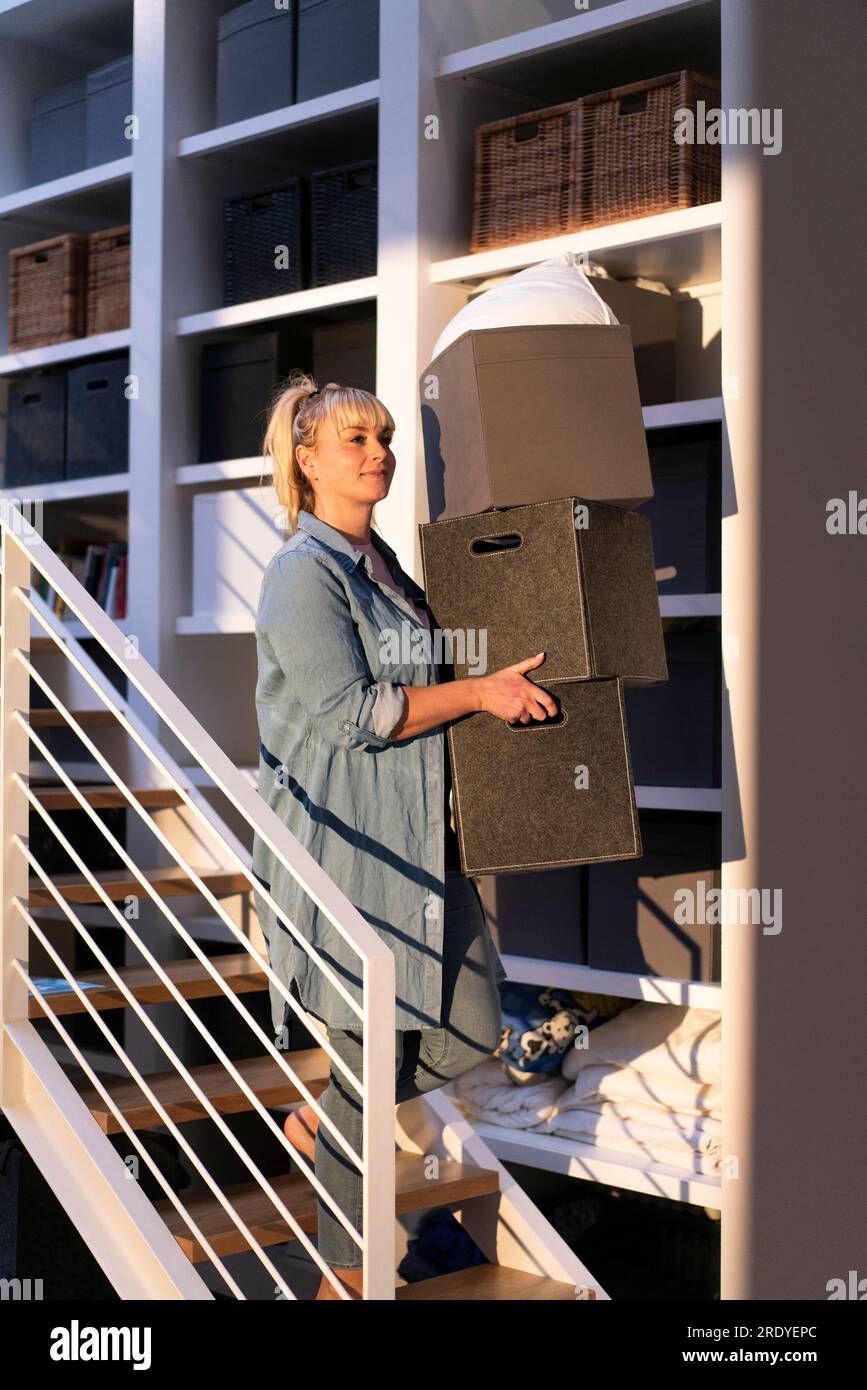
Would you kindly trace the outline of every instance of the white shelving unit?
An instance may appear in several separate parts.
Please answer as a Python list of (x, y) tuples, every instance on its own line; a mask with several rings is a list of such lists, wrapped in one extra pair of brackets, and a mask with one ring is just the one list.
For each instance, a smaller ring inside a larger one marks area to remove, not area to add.
[[(253, 698), (257, 670), (251, 619), (221, 624), (191, 614), (192, 495), (196, 489), (259, 483), (260, 458), (197, 462), (201, 346), (289, 319), (309, 331), (322, 372), (339, 360), (342, 331), (373, 317), (376, 390), (396, 417), (398, 468), (389, 498), (377, 507), (377, 520), (408, 570), (421, 579), (416, 526), (427, 518), (417, 381), (440, 331), (484, 279), (517, 271), (566, 250), (584, 252), (613, 277), (661, 280), (690, 314), (691, 329), (678, 344), (679, 399), (643, 410), (648, 431), (717, 423), (723, 418), (718, 349), (723, 206), (716, 203), (471, 255), (473, 133), (478, 124), (682, 66), (719, 73), (719, 0), (601, 0), (580, 14), (558, 0), (381, 0), (381, 50), (386, 56), (380, 79), (215, 129), (216, 19), (233, 6), (227, 0), (66, 0), (60, 8), (49, 0), (0, 0), (0, 108), (8, 136), (0, 164), (0, 247), (4, 251), (56, 233), (132, 223), (132, 328), (12, 355), (0, 326), (0, 388), (15, 373), (128, 348), (139, 395), (130, 402), (129, 470), (106, 478), (47, 485), (36, 493), (49, 503), (98, 508), (109, 494), (122, 493), (128, 504), (130, 591), (126, 629), (239, 766), (255, 769), (259, 746)], [(374, 155), (379, 163), (379, 262), (376, 275), (228, 307), (222, 306), (222, 201), (293, 175)], [(34, 94), (132, 50), (134, 55), (134, 104), (141, 131), (128, 158), (26, 188), (26, 123)], [(719, 1185), (570, 1143), (480, 1127), (501, 1157), (713, 1207)], [(508, 957), (511, 978), (714, 1009), (722, 1008), (722, 986), (595, 970), (586, 966)], [(639, 787), (639, 807), (719, 814), (720, 789)], [(664, 618), (720, 618), (723, 595), (667, 595), (660, 600)], [(5, 283), (0, 288), (0, 325), (8, 314)], [(435, 116), (437, 138), (426, 137)]]

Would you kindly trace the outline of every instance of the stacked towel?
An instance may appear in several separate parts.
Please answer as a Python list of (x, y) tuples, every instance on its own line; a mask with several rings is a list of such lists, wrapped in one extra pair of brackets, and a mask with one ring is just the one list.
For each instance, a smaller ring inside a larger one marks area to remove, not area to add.
[(532, 1129), (553, 1114), (559, 1098), (570, 1089), (570, 1084), (558, 1075), (521, 1083), (512, 1080), (503, 1062), (496, 1058), (490, 1058), (459, 1077), (452, 1084), (453, 1099), (467, 1118), (510, 1128)]
[(721, 1030), (719, 1014), (707, 1010), (652, 1004), (639, 1004), (593, 1031), (586, 1039), (586, 1048), (573, 1048), (563, 1061), (562, 1076), (574, 1080), (545, 1118), (534, 1127), (535, 1132), (562, 1135), (694, 1172), (718, 1176), (721, 1170)]

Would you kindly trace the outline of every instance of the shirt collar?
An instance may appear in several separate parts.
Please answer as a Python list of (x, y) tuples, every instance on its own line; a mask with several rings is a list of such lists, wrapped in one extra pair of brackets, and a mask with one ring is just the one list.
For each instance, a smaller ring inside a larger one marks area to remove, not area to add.
[[(356, 546), (339, 530), (306, 510), (302, 509), (298, 512), (297, 526), (313, 535), (330, 547), (346, 555), (357, 565), (365, 554), (363, 550)], [(397, 559), (396, 553), (379, 534), (371, 530), (371, 538), (375, 545), (395, 560)]]

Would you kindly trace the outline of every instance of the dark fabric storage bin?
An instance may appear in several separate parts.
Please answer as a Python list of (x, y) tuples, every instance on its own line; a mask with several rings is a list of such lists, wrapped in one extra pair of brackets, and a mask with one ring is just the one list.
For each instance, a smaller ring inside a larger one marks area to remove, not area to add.
[(485, 658), (485, 671), (496, 671), (543, 649), (546, 661), (528, 675), (545, 686), (549, 680), (623, 677), (626, 682), (642, 684), (666, 681), (667, 671), (648, 519), (620, 508), (567, 497), (419, 525), (426, 596), (439, 629), (463, 635), (486, 634), (485, 653), (477, 636), (475, 653), (457, 647), (445, 656), (458, 679), (476, 674), (466, 657)]
[(71, 82), (55, 88), (34, 99), (31, 108), (30, 137), (30, 184), (34, 185), (52, 180), (85, 167), (86, 155), (86, 83), (84, 79), (76, 79)]
[(585, 911), (587, 869), (580, 865), (540, 872), (482, 875), (474, 879), (484, 908), (487, 921), (500, 953), (580, 964), (587, 963)]
[(642, 507), (642, 512), (650, 519), (660, 595), (692, 593), (719, 593), (721, 586), (721, 432), (719, 426), (707, 425), (648, 431), (648, 442), (655, 497)]
[(12, 378), (9, 387), (6, 447), (3, 487), (7, 488), (59, 481), (65, 477), (66, 371), (61, 370), (38, 372)]
[(510, 507), (569, 495), (631, 508), (653, 496), (652, 483), (630, 331), (626, 325), (558, 324), (468, 331), (434, 358), (419, 379), (430, 519), (461, 516), (492, 507)]
[(670, 682), (664, 686), (627, 692), (626, 701), (634, 775), (637, 786), (720, 787), (720, 719), (721, 657), (719, 632), (695, 628), (690, 630), (669, 632), (665, 640)]
[(132, 142), (126, 138), (125, 123), (132, 110), (132, 93), (133, 59), (131, 54), (88, 72), (86, 82), (86, 162), (88, 167), (124, 158), (132, 152)]
[(378, 164), (376, 160), (369, 160), (315, 172), (310, 181), (311, 209), (312, 261), (311, 284), (317, 286), (375, 275), (377, 271), (378, 239)]
[[(546, 682), (545, 687), (558, 703), (557, 717), (525, 725), (511, 725), (483, 710), (450, 724), (447, 731), (453, 777), (454, 806), (463, 874), (483, 874), (560, 868), (592, 861), (634, 857), (642, 850), (634, 798), (622, 680)], [(587, 767), (589, 786), (577, 788), (576, 768)]]
[(260, 455), (267, 419), (268, 403), (276, 385), (294, 367), (308, 367), (311, 349), (306, 335), (276, 329), (233, 342), (203, 346), (201, 359), (200, 462), (214, 462), (226, 459), (254, 457)]
[(296, 0), (298, 9), (296, 102), (305, 101), (325, 93), (358, 85), (377, 78), (379, 69), (379, 0)]
[(638, 860), (616, 864), (591, 866), (588, 871), (587, 925), (588, 963), (596, 968), (705, 982), (719, 979), (720, 925), (699, 921), (679, 921), (681, 902), (676, 896), (680, 889), (691, 892), (698, 909), (685, 915), (696, 919), (708, 915), (702, 903), (706, 892), (720, 887), (720, 824), (717, 816), (645, 811), (640, 816), (644, 855)]
[(130, 357), (125, 353), (120, 357), (89, 362), (68, 369), (67, 380), (66, 479), (73, 479), (125, 472), (128, 467), (128, 425), (129, 403), (125, 393)]
[[(307, 276), (306, 194), (304, 182), (298, 178), (244, 196), (224, 199), (224, 304), (229, 305), (296, 292), (306, 286)], [(275, 265), (275, 249), (278, 245), (288, 247), (289, 264), (283, 269)]]
[(250, 0), (220, 17), (218, 28), (216, 105), (216, 126), (222, 126), (293, 104), (295, 100), (295, 60), (296, 0), (288, 0), (279, 10), (272, 0)]

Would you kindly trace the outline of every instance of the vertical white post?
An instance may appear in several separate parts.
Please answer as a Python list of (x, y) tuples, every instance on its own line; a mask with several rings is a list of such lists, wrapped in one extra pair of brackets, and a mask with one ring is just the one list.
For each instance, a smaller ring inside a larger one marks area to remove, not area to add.
[(14, 834), (28, 839), (29, 804), (23, 791), (12, 782), (15, 772), (27, 776), (29, 769), (29, 741), (26, 731), (14, 717), (15, 709), (29, 712), (29, 674), (16, 655), (17, 648), (30, 655), (30, 613), (15, 592), (18, 587), (30, 590), (30, 565), (24, 538), (12, 534), (18, 512), (4, 507), (2, 518), (2, 603), (0, 609), (2, 660), (2, 727), (0, 737), (0, 927), (0, 1105), (6, 1106), (20, 1098), (11, 1094), (12, 1068), (7, 1065), (5, 1026), (28, 1018), (28, 989), (12, 963), (17, 959), (28, 963), (28, 935), (26, 922), (13, 904), (17, 895), (27, 901), (29, 868), (22, 851), (11, 842)]
[[(728, 0), (721, 6), (723, 112), (762, 112), (762, 139), (722, 145), (723, 271), (722, 373), (725, 404), (722, 628), (730, 715), (724, 726), (723, 892), (765, 890), (762, 922), (723, 925), (723, 1155), (737, 1161), (723, 1177), (721, 1298), (819, 1300), (865, 1274), (867, 1207), (864, 1200), (864, 1049), (861, 1039), (867, 954), (864, 928), (865, 689), (864, 596), (867, 585), (867, 541), (849, 507), (864, 492), (863, 415), (864, 333), (859, 291), (863, 280), (865, 204), (863, 165), (863, 4), (849, 0), (822, 7), (776, 0)], [(845, 528), (828, 529), (832, 499), (839, 499)], [(837, 278), (815, 269), (831, 261)]]
[(363, 1299), (395, 1300), (395, 1196), (396, 1186), (395, 1139), (395, 962), (390, 948), (385, 946), (384, 952), (366, 960), (364, 972), (363, 1066), (364, 1107), (363, 1136), (363, 1201), (365, 1246), (363, 1280)]

